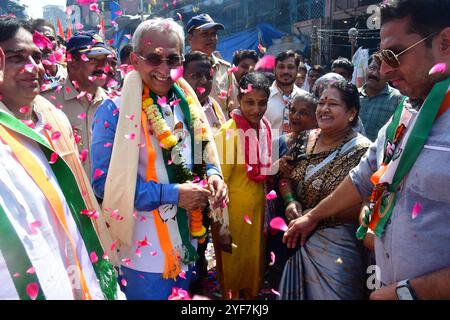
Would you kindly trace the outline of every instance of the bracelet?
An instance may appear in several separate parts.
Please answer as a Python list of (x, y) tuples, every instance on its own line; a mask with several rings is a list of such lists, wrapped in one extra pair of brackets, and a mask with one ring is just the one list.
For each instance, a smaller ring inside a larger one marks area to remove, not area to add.
[(295, 201), (295, 198), (292, 193), (287, 194), (285, 197), (283, 197), (285, 205), (286, 207), (290, 202)]

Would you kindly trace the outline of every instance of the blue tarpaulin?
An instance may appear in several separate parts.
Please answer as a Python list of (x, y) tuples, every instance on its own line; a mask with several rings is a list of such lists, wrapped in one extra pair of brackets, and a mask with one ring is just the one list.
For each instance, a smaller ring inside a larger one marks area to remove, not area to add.
[(254, 28), (244, 31), (222, 39), (220, 37), (218, 42), (217, 49), (225, 60), (231, 62), (232, 60), (233, 54), (236, 50), (245, 49), (252, 49), (258, 52), (258, 44), (260, 41), (263, 46), (267, 48), (271, 46), (273, 42), (273, 39), (279, 39), (285, 34), (276, 29), (271, 25), (267, 23), (261, 23)]

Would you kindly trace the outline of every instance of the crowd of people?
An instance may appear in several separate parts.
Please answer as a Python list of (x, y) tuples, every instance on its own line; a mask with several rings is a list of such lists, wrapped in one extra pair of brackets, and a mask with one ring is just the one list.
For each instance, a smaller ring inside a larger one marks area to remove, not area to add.
[[(232, 64), (222, 59), (216, 49), (219, 31), (226, 27), (204, 13), (192, 17), (184, 26), (169, 18), (154, 18), (140, 22), (129, 43), (117, 51), (93, 31), (79, 31), (66, 41), (56, 35), (54, 25), (42, 19), (22, 21), (10, 16), (0, 18), (0, 260), (0, 299), (140, 299), (165, 300), (207, 296), (207, 250), (214, 248), (216, 274), (223, 299), (259, 299), (263, 288), (271, 288), (271, 299), (290, 300), (332, 299), (336, 300), (361, 299), (450, 299), (450, 228), (449, 209), (450, 153), (450, 22), (443, 12), (450, 12), (450, 0), (389, 0), (381, 6), (380, 50), (371, 56), (362, 88), (352, 84), (354, 65), (342, 56), (332, 62), (330, 71), (319, 65), (309, 66), (302, 54), (289, 49), (272, 58), (261, 52), (246, 49), (235, 51)], [(368, 270), (376, 270), (371, 283)]]

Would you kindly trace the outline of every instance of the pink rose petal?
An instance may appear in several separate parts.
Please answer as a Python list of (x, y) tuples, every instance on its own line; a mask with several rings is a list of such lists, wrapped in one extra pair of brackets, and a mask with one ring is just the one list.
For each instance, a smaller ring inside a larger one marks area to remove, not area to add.
[(443, 74), (445, 73), (447, 69), (447, 65), (444, 63), (439, 63), (435, 65), (430, 69), (429, 74), (430, 75), (439, 73)]
[(157, 252), (155, 251), (151, 251), (150, 254), (152, 256), (156, 256), (157, 254)]
[(117, 15), (122, 15), (122, 11), (120, 10), (119, 10), (114, 13)]
[(274, 289), (271, 289), (271, 292), (276, 295), (279, 296), (280, 296), (280, 293)]
[(412, 212), (412, 219), (416, 219), (420, 212), (421, 212), (422, 206), (420, 203), (416, 202), (413, 207)]
[(24, 67), (24, 69), (28, 72), (32, 72), (34, 68), (34, 65), (32, 64), (26, 64)]
[(122, 286), (126, 287), (127, 286), (127, 282), (125, 278), (122, 278), (121, 281)]
[(175, 82), (180, 78), (182, 77), (183, 73), (183, 66), (181, 66), (175, 69), (171, 69), (170, 72), (171, 79)]
[(274, 230), (279, 230), (284, 232), (288, 230), (288, 227), (285, 222), (281, 217), (276, 217), (272, 219), (269, 224), (271, 228), (276, 229)]
[(90, 60), (89, 59), (86, 55), (86, 54), (83, 53), (81, 56), (81, 59), (86, 62)]
[(114, 251), (117, 241), (118, 240), (114, 240), (114, 242), (113, 240), (110, 247), (110, 251)]
[(21, 276), (20, 273), (15, 273), (14, 272), (13, 277), (17, 278)]
[(128, 266), (131, 265), (132, 261), (130, 258), (125, 258), (121, 260), (122, 262), (123, 263)]
[(273, 190), (272, 190), (266, 195), (266, 199), (268, 200), (272, 200), (277, 198), (277, 193)]
[(29, 274), (34, 274), (36, 272), (34, 267), (29, 267), (31, 268), (27, 269), (26, 273)]
[(107, 143), (105, 143), (104, 146), (105, 148), (113, 146), (113, 144), (109, 142)]
[(58, 158), (58, 154), (54, 152), (53, 152), (50, 157), (50, 161), (49, 162), (50, 164), (54, 164), (57, 160)]
[(275, 66), (275, 57), (271, 55), (265, 55), (264, 57), (259, 60), (254, 69), (256, 70), (263, 69), (267, 70), (268, 69), (273, 69)]
[(129, 133), (131, 134), (127, 134), (126, 133), (125, 138), (130, 140), (134, 140), (136, 135), (134, 134), (136, 133)]
[(227, 74), (230, 74), (235, 72), (239, 69), (238, 68), (237, 66), (231, 66), (233, 67), (229, 68), (227, 72), (229, 73)]
[(245, 215), (244, 217), (244, 221), (249, 224), (251, 225), (252, 223), (249, 217), (247, 216), (249, 215)]
[(80, 152), (79, 157), (80, 161), (83, 163), (85, 163), (88, 157), (88, 150), (86, 149), (84, 149)]
[(19, 111), (21, 113), (25, 114), (25, 113), (29, 112), (30, 108), (31, 107), (25, 106), (24, 106), (20, 108)]
[(41, 222), (38, 220), (35, 221), (29, 224), (30, 232), (32, 234), (37, 234), (37, 230), (35, 229), (37, 229), (41, 226)]
[(93, 179), (95, 180), (96, 179), (104, 174), (104, 171), (100, 169), (96, 168), (94, 172), (94, 173)]
[(53, 44), (46, 36), (39, 32), (35, 31), (34, 30), (33, 37), (33, 41), (36, 46), (41, 50), (45, 49), (49, 49), (52, 50), (53, 48)]
[(275, 262), (275, 258), (276, 258), (275, 254), (272, 250), (270, 253), (270, 261), (269, 266), (273, 266)]
[(86, 113), (81, 113), (76, 117), (79, 119), (86, 119), (87, 116)]
[(54, 131), (56, 132), (53, 132), (51, 136), (51, 140), (56, 140), (60, 138), (61, 137), (61, 133), (58, 131)]
[(35, 300), (37, 298), (39, 291), (39, 284), (37, 283), (31, 283), (27, 285), (26, 290), (27, 295), (29, 296), (31, 300)]
[(184, 271), (180, 272), (179, 277), (185, 280), (188, 279), (186, 277), (186, 273), (187, 272)]
[(206, 90), (206, 89), (202, 87), (197, 87), (197, 91), (201, 96)]
[(98, 262), (98, 257), (97, 255), (93, 250), (90, 254), (90, 259), (93, 264), (96, 264), (94, 263)]

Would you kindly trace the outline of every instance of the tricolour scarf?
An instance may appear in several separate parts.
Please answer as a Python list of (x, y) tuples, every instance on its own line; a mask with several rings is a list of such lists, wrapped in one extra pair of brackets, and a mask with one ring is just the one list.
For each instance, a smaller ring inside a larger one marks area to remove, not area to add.
[(374, 231), (377, 236), (381, 237), (394, 208), (397, 198), (397, 188), (411, 169), (419, 156), (432, 128), (435, 119), (450, 107), (450, 77), (446, 80), (436, 83), (428, 96), (424, 102), (419, 112), (414, 118), (410, 109), (406, 107), (408, 103), (404, 99), (401, 106), (397, 109), (386, 131), (386, 136), (383, 162), (378, 170), (372, 175), (371, 180), (374, 186), (370, 200), (369, 208), (366, 212), (361, 225), (357, 232), (358, 239), (363, 239), (367, 232), (368, 228)]
[(247, 170), (247, 177), (254, 182), (262, 182), (266, 180), (270, 170), (272, 162), (272, 142), (271, 128), (269, 123), (265, 117), (261, 119), (257, 129), (252, 128), (240, 109), (236, 109), (232, 111), (231, 116), (236, 123), (237, 128), (240, 135), (242, 145), (245, 156), (245, 162)]

